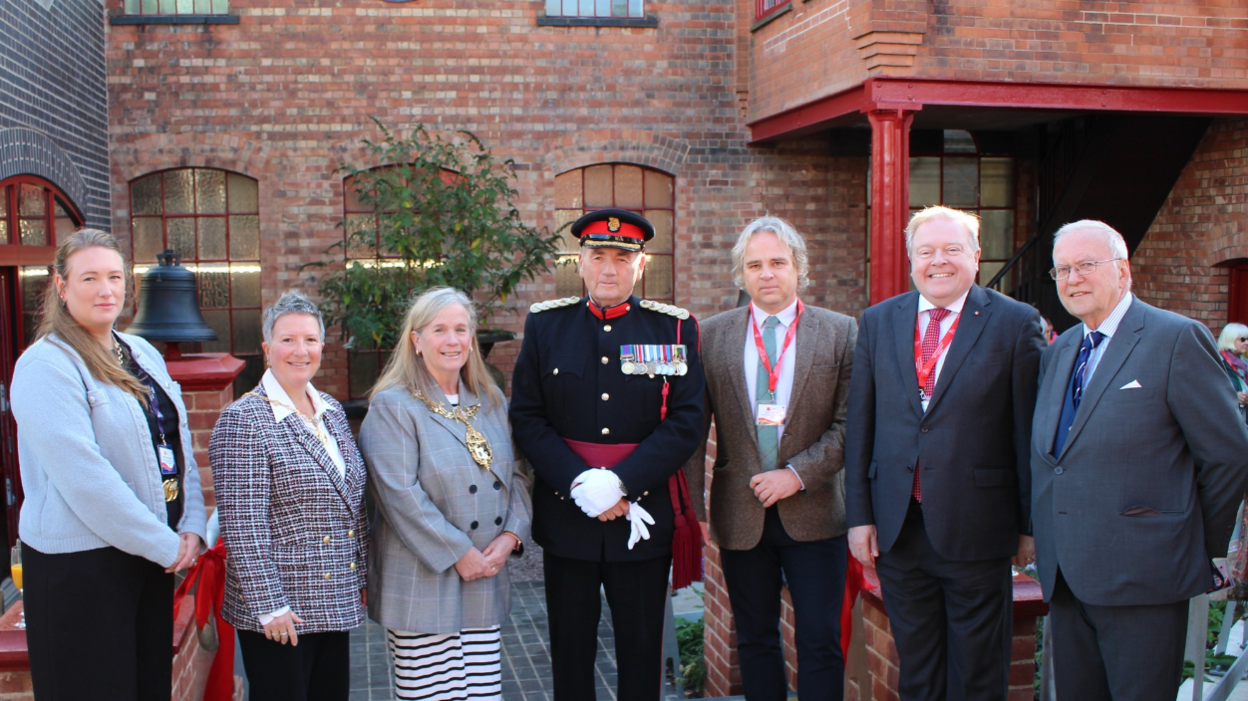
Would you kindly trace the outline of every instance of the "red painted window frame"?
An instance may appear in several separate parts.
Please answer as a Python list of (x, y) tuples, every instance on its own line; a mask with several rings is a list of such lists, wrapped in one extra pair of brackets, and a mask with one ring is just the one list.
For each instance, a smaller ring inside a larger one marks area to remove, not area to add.
[(755, 0), (755, 14), (754, 18), (755, 22), (760, 21), (775, 14), (787, 6), (791, 5), (792, 0), (774, 0), (774, 4), (770, 7), (766, 7), (768, 0)]

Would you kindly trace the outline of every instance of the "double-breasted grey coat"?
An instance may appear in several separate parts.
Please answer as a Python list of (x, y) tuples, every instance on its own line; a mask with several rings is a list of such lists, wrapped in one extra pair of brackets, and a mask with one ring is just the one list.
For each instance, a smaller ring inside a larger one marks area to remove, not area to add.
[[(483, 550), (504, 531), (528, 538), (530, 525), (530, 479), (524, 463), (513, 448), (505, 401), (499, 401), (490, 412), (483, 406), (471, 424), (486, 436), (494, 454), (490, 473), (473, 461), (466, 444), (466, 428), (462, 422), (438, 415), (406, 388), (392, 387), (374, 396), (360, 432), (359, 444), (370, 473), (369, 486), (378, 507), (373, 527), (374, 547), (369, 571), (369, 617), (388, 628), (412, 633), (451, 634), (470, 628), (483, 628), (501, 624), (510, 610), (510, 583), (507, 567), (496, 575), (465, 583), (453, 565), (473, 547)], [(462, 386), (459, 396), (462, 407), (474, 406), (479, 400)], [(449, 408), (444, 395), (435, 389), (434, 400)]]

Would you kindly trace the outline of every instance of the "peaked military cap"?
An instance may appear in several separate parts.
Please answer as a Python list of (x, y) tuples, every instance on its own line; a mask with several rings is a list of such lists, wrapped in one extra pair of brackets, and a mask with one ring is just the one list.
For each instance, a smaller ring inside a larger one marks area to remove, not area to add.
[(574, 222), (571, 228), (572, 234), (579, 238), (582, 247), (593, 248), (617, 248), (633, 252), (643, 250), (645, 243), (654, 237), (655, 229), (649, 221), (635, 212), (618, 209), (604, 209), (587, 213)]

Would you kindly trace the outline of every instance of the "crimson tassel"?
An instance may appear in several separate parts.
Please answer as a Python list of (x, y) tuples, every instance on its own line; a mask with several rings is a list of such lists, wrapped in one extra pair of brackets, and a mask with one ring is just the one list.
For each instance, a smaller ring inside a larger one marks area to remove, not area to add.
[(703, 581), (702, 534), (692, 510), (687, 483), (683, 471), (677, 471), (669, 480), (669, 491), (672, 502), (674, 529), (672, 547), (673, 562), (672, 581), (672, 590), (677, 591), (688, 586), (695, 581)]

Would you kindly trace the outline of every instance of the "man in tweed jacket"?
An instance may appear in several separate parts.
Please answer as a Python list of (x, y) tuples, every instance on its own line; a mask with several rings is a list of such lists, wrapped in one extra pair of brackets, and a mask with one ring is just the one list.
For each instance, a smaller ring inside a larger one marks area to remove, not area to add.
[[(708, 420), (714, 415), (718, 438), (710, 497), (710, 531), (720, 547), (721, 564), (736, 624), (739, 657), (745, 696), (751, 700), (778, 701), (787, 698), (787, 684), (779, 628), (782, 575), (795, 607), (799, 697), (805, 700), (842, 698), (844, 673), (839, 620), (847, 558), (842, 462), (851, 363), (857, 325), (851, 317), (799, 303), (798, 292), (807, 283), (807, 255), (804, 241), (787, 221), (765, 216), (744, 228), (733, 251), (734, 278), (752, 297), (751, 305), (714, 316), (703, 327)], [(702, 495), (705, 478), (705, 443), (685, 467), (699, 520), (708, 520)], [(776, 356), (764, 364), (753, 329), (760, 331), (757, 341)], [(774, 395), (768, 391), (772, 373), (777, 378)], [(779, 425), (759, 425), (769, 414)], [(783, 409), (760, 409), (760, 403)]]

